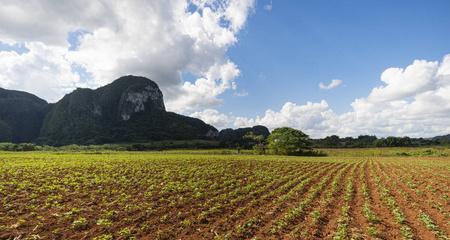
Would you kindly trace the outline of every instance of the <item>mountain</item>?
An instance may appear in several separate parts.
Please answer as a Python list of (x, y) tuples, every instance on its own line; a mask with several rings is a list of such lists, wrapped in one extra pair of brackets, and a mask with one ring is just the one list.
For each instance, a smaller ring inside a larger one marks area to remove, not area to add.
[(0, 88), (0, 141), (17, 142), (30, 142), (39, 136), (41, 126), (46, 113), (48, 109), (48, 105), (46, 101), (26, 92), (8, 90)]
[(448, 134), (446, 135), (433, 137), (431, 140), (435, 141), (442, 144), (446, 144), (450, 143), (450, 134)]
[(84, 144), (121, 143), (134, 142), (146, 142), (154, 140), (173, 140), (206, 139), (215, 138), (218, 134), (218, 130), (198, 119), (189, 117), (166, 111), (162, 93), (156, 83), (144, 77), (124, 76), (107, 85), (94, 90), (90, 89), (77, 89), (54, 104), (49, 104), (45, 101), (29, 93), (10, 90), (0, 89), (0, 141), (17, 142), (34, 142), (51, 145)]
[(251, 140), (245, 139), (244, 140), (244, 136), (250, 133), (252, 133), (256, 135), (261, 135), (266, 139), (270, 134), (270, 133), (267, 127), (259, 125), (256, 125), (258, 126), (244, 128), (232, 129), (231, 128), (220, 130), (218, 138), (225, 146), (230, 147), (237, 147), (235, 146), (247, 147), (247, 146)]
[(163, 95), (156, 83), (144, 77), (124, 76), (105, 86), (95, 90), (89, 89), (78, 89), (64, 97), (52, 106), (45, 118), (38, 142), (53, 145), (82, 144), (119, 143), (130, 142), (144, 142), (154, 140), (164, 140), (205, 139), (217, 136), (217, 129), (197, 119), (166, 111), (163, 99)]

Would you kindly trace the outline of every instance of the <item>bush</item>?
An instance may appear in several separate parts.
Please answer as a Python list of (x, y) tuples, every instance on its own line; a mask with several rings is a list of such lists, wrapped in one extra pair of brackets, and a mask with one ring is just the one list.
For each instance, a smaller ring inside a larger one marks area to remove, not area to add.
[(18, 144), (10, 143), (0, 143), (0, 151), (35, 151), (40, 150), (42, 149), (38, 146), (34, 144), (28, 143), (22, 143)]

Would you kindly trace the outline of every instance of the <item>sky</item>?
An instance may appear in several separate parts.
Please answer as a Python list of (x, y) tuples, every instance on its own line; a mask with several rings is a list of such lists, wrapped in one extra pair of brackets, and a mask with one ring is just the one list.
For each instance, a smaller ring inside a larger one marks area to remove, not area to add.
[(342, 136), (356, 136), (360, 135), (428, 137), (450, 133), (450, 13), (450, 0), (397, 0), (303, 0), (160, 0), (100, 1), (4, 0), (0, 9), (0, 87), (30, 92), (50, 102), (55, 102), (78, 87), (95, 88), (109, 83), (123, 75), (141, 75), (154, 80), (162, 89), (168, 110), (202, 119), (220, 129), (251, 126), (261, 124), (273, 129), (284, 126), (295, 127), (316, 138), (334, 134)]

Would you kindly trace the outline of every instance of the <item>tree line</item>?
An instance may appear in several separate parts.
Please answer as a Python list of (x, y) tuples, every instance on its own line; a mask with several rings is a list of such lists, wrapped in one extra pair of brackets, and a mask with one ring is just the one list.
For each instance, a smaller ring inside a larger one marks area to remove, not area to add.
[[(450, 145), (450, 135), (432, 138), (391, 137), (379, 138), (372, 135), (361, 135), (357, 137), (346, 137), (342, 138), (336, 135), (328, 136), (324, 138), (317, 139), (313, 139), (300, 130), (287, 127), (275, 128), (270, 134), (259, 134), (250, 128), (235, 130), (227, 130), (227, 138), (221, 140), (222, 146), (230, 148), (239, 148), (254, 149), (256, 153), (269, 153), (285, 155), (322, 155), (320, 151), (315, 151), (312, 149), (329, 148), (360, 148), (383, 147), (421, 147), (425, 146)], [(262, 129), (263, 126), (258, 126), (258, 129)]]
[(239, 154), (242, 149), (251, 149), (257, 154), (301, 155), (325, 155), (318, 149), (325, 148), (359, 148), (382, 147), (418, 147), (425, 146), (450, 145), (450, 135), (426, 139), (425, 138), (393, 137), (380, 138), (370, 135), (363, 135), (356, 137), (346, 137), (342, 138), (336, 135), (328, 136), (324, 138), (317, 139), (313, 139), (300, 130), (288, 127), (277, 128), (270, 132), (265, 126), (255, 126), (250, 128), (226, 129), (220, 131), (219, 136), (214, 140), (153, 141), (154, 142), (121, 144), (88, 145), (84, 146), (80, 145), (71, 145), (59, 147), (43, 146), (30, 143), (12, 144), (14, 143), (0, 143), (0, 151), (82, 151), (86, 150), (99, 151), (103, 150), (130, 151), (164, 150), (169, 149), (218, 149), (222, 148), (235, 149)]
[(337, 135), (333, 135), (320, 139), (312, 139), (314, 147), (323, 148), (359, 148), (382, 147), (411, 147), (430, 146), (447, 144), (448, 142), (433, 138), (426, 139), (424, 138), (398, 137), (391, 136), (383, 138), (377, 138), (376, 136), (366, 135), (361, 135), (357, 137), (347, 137), (341, 138)]

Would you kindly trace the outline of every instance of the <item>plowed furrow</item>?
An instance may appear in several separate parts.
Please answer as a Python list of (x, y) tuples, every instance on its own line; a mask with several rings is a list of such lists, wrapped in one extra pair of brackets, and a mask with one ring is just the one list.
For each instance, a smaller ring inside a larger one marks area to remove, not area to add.
[[(413, 194), (409, 188), (408, 188), (395, 177), (390, 177), (387, 169), (380, 164), (380, 171), (382, 172), (382, 176), (388, 181), (390, 186), (397, 188), (397, 196), (403, 199), (399, 199), (399, 202), (405, 204), (405, 208), (411, 209), (410, 210), (413, 218), (415, 215), (415, 220), (419, 222), (424, 227), (417, 230), (423, 231), (424, 228), (431, 232), (438, 238), (443, 236), (443, 238), (447, 237), (450, 231), (446, 223), (447, 221), (443, 215), (431, 208), (426, 205), (421, 199), (417, 199), (417, 197)], [(435, 225), (432, 230), (424, 221), (424, 218), (427, 218)]]
[(325, 217), (316, 234), (319, 239), (331, 239), (335, 233), (338, 222), (339, 217), (341, 214), (341, 207), (344, 206), (345, 201), (344, 197), (347, 185), (347, 180), (354, 172), (357, 166), (356, 164), (353, 164), (351, 170), (344, 175), (338, 189), (336, 197), (331, 205), (332, 208), (327, 211)]
[(376, 161), (375, 166), (375, 170), (377, 175), (380, 179), (382, 184), (389, 192), (393, 199), (395, 199), (397, 205), (400, 210), (403, 214), (402, 218), (404, 218), (404, 224), (410, 228), (413, 235), (415, 239), (435, 239), (434, 234), (427, 229), (417, 220), (418, 212), (414, 209), (412, 207), (409, 202), (406, 201), (399, 191), (398, 186), (394, 185), (391, 181), (387, 180), (386, 177), (380, 167), (380, 163)]
[(377, 226), (379, 230), (379, 234), (381, 239), (402, 239), (402, 237), (399, 224), (395, 222), (395, 220), (390, 209), (383, 200), (383, 198), (379, 192), (375, 182), (374, 181), (375, 177), (373, 169), (374, 168), (373, 164), (373, 160), (370, 160), (368, 166), (365, 170), (366, 182), (367, 182), (369, 197), (371, 200), (374, 213), (379, 217), (379, 223)]
[(344, 165), (337, 164), (332, 167), (334, 168), (322, 169), (316, 174), (298, 184), (295, 188), (291, 189), (291, 191), (284, 195), (279, 196), (273, 199), (267, 206), (259, 208), (256, 212), (252, 213), (237, 223), (237, 226), (231, 234), (234, 238), (239, 239), (248, 238), (254, 236), (260, 236), (269, 230), (271, 221), (279, 216), (288, 209), (298, 203), (309, 189), (320, 181), (325, 176), (329, 173), (336, 171)]
[(337, 196), (337, 192), (339, 187), (339, 183), (342, 182), (342, 178), (351, 168), (353, 164), (347, 164), (346, 168), (343, 168), (335, 175), (330, 183), (326, 188), (320, 195), (317, 201), (314, 202), (313, 206), (305, 215), (304, 219), (299, 222), (293, 230), (282, 238), (289, 239), (310, 239), (319, 237), (319, 233), (318, 231), (319, 227), (325, 223), (326, 214), (330, 209), (336, 207), (331, 205)]

